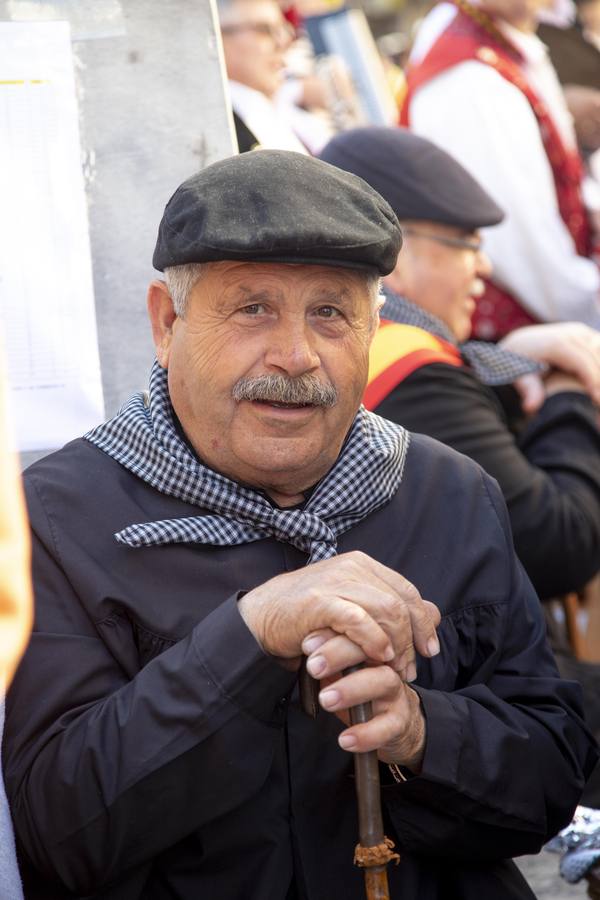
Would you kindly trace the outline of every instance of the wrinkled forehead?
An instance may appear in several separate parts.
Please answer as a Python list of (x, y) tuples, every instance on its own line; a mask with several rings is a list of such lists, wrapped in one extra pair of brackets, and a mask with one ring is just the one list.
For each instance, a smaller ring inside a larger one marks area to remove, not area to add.
[(377, 289), (379, 277), (377, 272), (353, 269), (343, 265), (338, 266), (296, 263), (276, 263), (257, 261), (219, 261), (202, 264), (198, 285), (200, 289), (215, 288), (219, 294), (231, 291), (251, 294), (258, 290), (275, 294), (293, 291), (301, 294), (303, 290), (334, 295), (344, 295), (367, 298), (373, 290)]

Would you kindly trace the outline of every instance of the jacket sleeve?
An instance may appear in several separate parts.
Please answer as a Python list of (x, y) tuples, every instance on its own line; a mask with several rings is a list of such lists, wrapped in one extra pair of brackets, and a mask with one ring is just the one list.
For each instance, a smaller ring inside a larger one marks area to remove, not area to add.
[(378, 414), (397, 422), (412, 431), (428, 434), (473, 459), (498, 481), (508, 508), (516, 550), (538, 594), (542, 599), (582, 587), (598, 570), (600, 563), (600, 433), (597, 413), (586, 395), (575, 393), (558, 394), (549, 398), (521, 436), (517, 437), (510, 431), (503, 410), (494, 393), (483, 385), (468, 370), (433, 363), (414, 372), (398, 385), (376, 410)]
[(37, 616), (31, 643), (8, 698), (5, 743), (5, 778), (16, 829), (23, 851), (50, 882), (56, 880), (81, 897), (151, 859), (198, 828), (236, 807), (258, 791), (267, 777), (285, 718), (286, 699), (296, 678), (261, 651), (237, 611), (237, 597), (231, 597), (200, 622), (188, 636), (160, 654), (131, 679), (109, 652), (79, 601), (54, 551), (51, 525), (34, 493), (30, 492)]
[[(597, 748), (583, 724), (579, 685), (560, 679), (546, 642), (544, 622), (534, 591), (513, 553), (506, 511), (496, 486), (484, 476), (490, 501), (499, 519), (506, 551), (506, 579), (502, 587), (506, 603), (491, 609), (488, 627), (482, 617), (475, 637), (473, 621), (467, 625), (466, 636), (477, 643), (476, 664), (465, 673), (458, 668), (456, 688), (445, 691), (417, 687), (426, 719), (426, 748), (421, 774), (400, 785), (385, 788), (386, 804), (404, 851), (447, 858), (479, 861), (538, 852), (544, 842), (569, 822), (585, 781), (597, 758)], [(440, 631), (441, 655), (424, 665), (431, 666), (433, 682), (439, 684), (449, 666), (448, 651), (460, 656), (450, 637), (457, 624), (453, 612), (443, 618)], [(460, 638), (463, 649), (466, 641), (465, 634)]]

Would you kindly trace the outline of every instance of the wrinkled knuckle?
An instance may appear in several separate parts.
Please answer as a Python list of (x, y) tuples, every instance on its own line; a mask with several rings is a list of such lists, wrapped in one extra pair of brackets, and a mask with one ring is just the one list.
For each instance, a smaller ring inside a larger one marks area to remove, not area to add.
[(406, 602), (413, 606), (417, 606), (423, 603), (423, 601), (419, 591), (411, 582), (407, 581), (405, 585), (404, 594), (404, 598)]
[(360, 550), (351, 551), (348, 555), (348, 560), (354, 569), (358, 569), (363, 570), (367, 564), (369, 558), (367, 554)]
[(389, 692), (398, 691), (402, 685), (402, 681), (398, 673), (394, 669), (389, 666), (385, 666), (385, 687)]
[(406, 665), (411, 663), (415, 661), (416, 657), (416, 653), (414, 644), (411, 640), (404, 644), (400, 651), (400, 656), (403, 661)]
[(359, 550), (353, 550), (348, 552), (345, 556), (346, 560), (353, 562), (359, 562), (365, 555), (363, 551)]
[(401, 598), (389, 602), (388, 611), (388, 620), (392, 623), (396, 635), (405, 633), (412, 634), (411, 618), (408, 604)]
[(440, 624), (441, 620), (441, 612), (437, 605), (429, 601), (425, 601), (425, 606), (429, 619), (430, 624), (432, 628), (436, 628)]
[(392, 621), (396, 621), (400, 617), (404, 615), (405, 611), (405, 604), (403, 600), (396, 595), (387, 593), (382, 595), (379, 601), (380, 612), (383, 617)]
[(391, 730), (394, 740), (402, 740), (405, 736), (407, 729), (407, 723), (406, 718), (399, 706), (394, 708), (391, 714)]
[(369, 617), (366, 611), (361, 607), (356, 604), (350, 604), (347, 611), (346, 616), (348, 624), (352, 626), (360, 626), (366, 623), (366, 622)]

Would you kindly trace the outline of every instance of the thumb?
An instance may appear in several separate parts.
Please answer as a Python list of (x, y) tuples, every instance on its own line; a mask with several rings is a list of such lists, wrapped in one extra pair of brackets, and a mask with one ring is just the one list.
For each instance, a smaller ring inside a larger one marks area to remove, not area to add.
[(538, 374), (530, 373), (520, 377), (514, 382), (514, 386), (520, 396), (521, 404), (524, 413), (531, 415), (537, 412), (543, 404), (546, 394), (542, 378)]

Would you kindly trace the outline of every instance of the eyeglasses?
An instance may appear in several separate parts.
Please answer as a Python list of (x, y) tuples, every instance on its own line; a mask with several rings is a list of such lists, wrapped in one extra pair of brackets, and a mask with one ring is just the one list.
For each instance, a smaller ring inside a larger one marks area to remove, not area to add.
[(249, 31), (269, 37), (277, 44), (287, 44), (295, 38), (296, 33), (292, 25), (286, 22), (279, 24), (273, 24), (265, 22), (247, 22), (243, 23), (224, 25), (220, 27), (223, 34), (231, 34), (245, 31)]
[(471, 250), (475, 253), (481, 252), (482, 244), (480, 240), (470, 240), (466, 238), (458, 238), (448, 237), (414, 229), (410, 227), (402, 226), (402, 233), (433, 241), (449, 247)]

